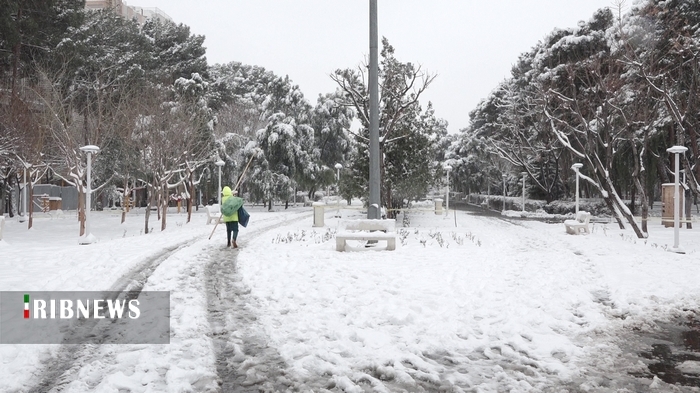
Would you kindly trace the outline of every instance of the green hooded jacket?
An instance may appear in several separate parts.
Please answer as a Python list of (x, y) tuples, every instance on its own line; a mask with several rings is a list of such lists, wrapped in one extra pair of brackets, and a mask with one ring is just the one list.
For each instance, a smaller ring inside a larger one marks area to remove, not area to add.
[(234, 198), (234, 201), (236, 205), (235, 212), (231, 215), (223, 215), (223, 222), (238, 221), (238, 210), (244, 203), (243, 199), (239, 197), (232, 195), (232, 191), (229, 186), (225, 186), (222, 191), (222, 208), (226, 201), (230, 198)]

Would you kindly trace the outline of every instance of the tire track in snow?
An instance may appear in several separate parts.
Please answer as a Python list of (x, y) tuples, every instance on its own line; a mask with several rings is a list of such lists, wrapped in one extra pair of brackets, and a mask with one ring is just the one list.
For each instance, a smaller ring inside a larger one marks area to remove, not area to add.
[[(42, 361), (42, 369), (41, 374), (37, 379), (38, 383), (26, 391), (30, 393), (61, 392), (65, 386), (71, 382), (84, 363), (97, 353), (93, 349), (95, 344), (63, 344), (55, 354)], [(196, 239), (190, 239), (164, 249), (140, 263), (116, 280), (114, 282), (108, 291), (121, 292), (129, 292), (129, 298), (136, 299), (151, 275), (157, 268), (162, 263)], [(76, 329), (89, 330), (96, 327), (97, 321), (87, 320), (77, 325)]]

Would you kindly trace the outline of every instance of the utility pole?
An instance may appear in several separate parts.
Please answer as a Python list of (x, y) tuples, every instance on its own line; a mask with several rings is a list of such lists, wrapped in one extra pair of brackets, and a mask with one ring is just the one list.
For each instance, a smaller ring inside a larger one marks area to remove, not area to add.
[(378, 36), (377, 13), (377, 0), (370, 0), (370, 45), (369, 84), (370, 106), (370, 133), (369, 150), (370, 162), (369, 185), (369, 198), (368, 219), (381, 219), (380, 209), (381, 205), (380, 194), (380, 160), (379, 137), (379, 106), (378, 73)]

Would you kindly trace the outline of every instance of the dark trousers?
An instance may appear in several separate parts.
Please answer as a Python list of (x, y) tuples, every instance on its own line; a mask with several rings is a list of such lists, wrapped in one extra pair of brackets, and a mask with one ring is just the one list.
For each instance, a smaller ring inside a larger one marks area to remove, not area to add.
[(232, 239), (232, 237), (235, 242), (237, 240), (237, 236), (239, 231), (238, 222), (239, 221), (229, 221), (231, 222), (226, 222), (227, 236), (227, 244), (231, 245), (230, 244)]

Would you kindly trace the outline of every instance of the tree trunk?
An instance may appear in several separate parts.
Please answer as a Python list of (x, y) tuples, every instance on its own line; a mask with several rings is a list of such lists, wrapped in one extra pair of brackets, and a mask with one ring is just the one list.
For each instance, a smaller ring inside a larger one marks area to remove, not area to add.
[(189, 182), (190, 188), (189, 193), (189, 197), (187, 201), (188, 205), (187, 208), (188, 210), (187, 223), (190, 223), (191, 220), (192, 210), (193, 205), (195, 196), (194, 181), (194, 171), (190, 172)]
[(0, 215), (4, 215), (4, 214), (6, 210), (6, 198), (7, 180), (4, 180), (0, 186)]
[(690, 190), (685, 192), (684, 200), (685, 202), (685, 210), (686, 228), (688, 229), (692, 229), (691, 215), (692, 211), (692, 201), (693, 195), (691, 191)]
[(168, 195), (167, 184), (162, 186), (161, 194), (162, 194), (161, 200), (162, 204), (161, 231), (164, 231), (166, 228), (166, 223), (167, 225), (166, 219), (169, 200)]
[(630, 206), (630, 210), (632, 214), (635, 214), (636, 209), (635, 204), (635, 197), (636, 185), (633, 184), (633, 186), (630, 191), (630, 197), (631, 201)]
[(14, 214), (17, 208), (17, 202), (15, 198), (13, 198), (13, 184), (9, 181), (15, 176), (10, 176), (6, 182), (7, 187), (5, 188), (9, 190), (8, 197), (8, 213), (10, 218), (14, 217)]
[(125, 222), (126, 212), (128, 208), (128, 203), (127, 199), (129, 194), (128, 179), (128, 174), (125, 178), (125, 181), (122, 202), (121, 206), (122, 208), (121, 221), (122, 225)]
[[(639, 176), (636, 177), (634, 177), (634, 184), (639, 192), (640, 196), (640, 201), (642, 212), (642, 232), (648, 236), (648, 228), (647, 224), (649, 211), (648, 198), (645, 192), (646, 186), (640, 181)], [(643, 180), (644, 184), (646, 182)]]
[[(616, 216), (620, 229), (625, 229), (621, 218), (623, 217), (628, 221), (638, 238), (645, 238), (645, 236), (640, 229), (633, 217), (620, 198), (614, 188), (610, 178), (605, 178), (603, 185), (609, 195), (605, 199), (609, 206), (609, 207), (613, 207), (613, 212)], [(617, 214), (621, 215), (622, 217), (617, 216)]]
[(25, 187), (29, 186), (29, 195), (27, 203), (28, 207), (28, 229), (31, 229), (33, 224), (33, 183), (31, 180), (31, 176), (28, 183)]
[(79, 236), (85, 236), (85, 197), (86, 193), (83, 190), (82, 186), (80, 184), (78, 187), (78, 213), (79, 211), (78, 217), (80, 224)]
[[(17, 88), (16, 86), (19, 72), (19, 62), (21, 50), (21, 42), (17, 42), (17, 44), (13, 48), (13, 63), (12, 70), (11, 93), (11, 105), (10, 103), (11, 114), (14, 114), (15, 101), (18, 95)], [(22, 6), (24, 2), (18, 2), (19, 7), (16, 21), (18, 28), (18, 32), (20, 32), (20, 36), (22, 35), (20, 27), (22, 18)]]
[[(148, 200), (148, 202), (146, 207), (145, 218), (145, 226), (144, 233), (147, 234), (149, 233), (149, 229), (148, 225), (151, 212), (151, 207), (155, 202), (155, 194), (156, 194), (153, 189)], [(154, 188), (151, 186), (153, 185), (146, 185), (148, 191), (148, 187)]]

